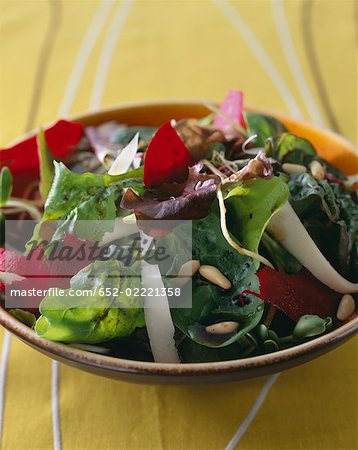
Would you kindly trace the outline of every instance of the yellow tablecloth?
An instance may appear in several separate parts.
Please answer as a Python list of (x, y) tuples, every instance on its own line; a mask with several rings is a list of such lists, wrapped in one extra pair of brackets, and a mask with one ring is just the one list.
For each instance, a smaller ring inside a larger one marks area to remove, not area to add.
[[(351, 140), (356, 140), (357, 109), (355, 15), (355, 0), (227, 1), (136, 1), (132, 2), (69, 0), (0, 0), (0, 144), (5, 145), (28, 129), (50, 121), (57, 117), (134, 100), (178, 98), (205, 98), (220, 100), (229, 88), (239, 88), (246, 93), (246, 102), (284, 111), (336, 130)], [(222, 386), (184, 387), (152, 387), (126, 384), (96, 377), (62, 365), (60, 369), (60, 429), (63, 450), (78, 449), (224, 449), (248, 414), (266, 380), (262, 379)], [(312, 449), (357, 449), (357, 340), (353, 339), (341, 348), (312, 362), (282, 374), (273, 386), (261, 408), (239, 442), (238, 448), (251, 450)], [(2, 444), (4, 449), (48, 449), (54, 446), (51, 411), (51, 361), (12, 337), (7, 367)]]

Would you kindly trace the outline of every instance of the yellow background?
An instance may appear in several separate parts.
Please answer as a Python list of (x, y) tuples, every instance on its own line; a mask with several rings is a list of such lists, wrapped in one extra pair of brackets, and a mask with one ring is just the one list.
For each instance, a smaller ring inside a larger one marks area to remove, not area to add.
[[(240, 31), (216, 3), (209, 1), (137, 1), (132, 4), (122, 29), (118, 33), (105, 82), (101, 106), (108, 106), (130, 101), (175, 98), (202, 98), (220, 100), (230, 87), (244, 90), (246, 103), (260, 105), (290, 113), (286, 97), (279, 92), (266, 65), (256, 56), (257, 42), (266, 52), (265, 57), (278, 73), (306, 119), (314, 120), (286, 58), (270, 0), (246, 0), (227, 2), (250, 30), (250, 39), (245, 39)], [(184, 387), (154, 387), (131, 385), (92, 376), (62, 365), (60, 369), (60, 409), (62, 444), (64, 450), (77, 449), (224, 449), (250, 409), (264, 383), (264, 379), (222, 386)], [(30, 128), (56, 119), (82, 42), (100, 5), (100, 1), (68, 0), (0, 0), (0, 144), (4, 146)], [(316, 449), (357, 449), (357, 339), (312, 362), (282, 374), (270, 392), (262, 407), (240, 442), (239, 448), (251, 450)], [(326, 128), (335, 127), (352, 142), (356, 140), (357, 108), (355, 18), (357, 6), (353, 0), (291, 0), (275, 6), (283, 10), (299, 66), (313, 101)], [(13, 338), (11, 343), (6, 388), (3, 433), (3, 449), (50, 449), (53, 445), (51, 414), (51, 361)], [(120, 2), (113, 2), (85, 67), (69, 113), (74, 114), (88, 110), (101, 53)], [(313, 49), (322, 79), (318, 80), (313, 70), (309, 53)], [(334, 114), (334, 123), (327, 112), (327, 100)], [(327, 96), (323, 98), (319, 91), (323, 81)], [(311, 32), (310, 49), (303, 37)]]

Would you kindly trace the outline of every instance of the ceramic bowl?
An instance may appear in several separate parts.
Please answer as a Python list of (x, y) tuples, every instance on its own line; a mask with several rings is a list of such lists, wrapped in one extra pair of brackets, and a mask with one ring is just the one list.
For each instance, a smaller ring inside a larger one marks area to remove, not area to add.
[[(59, 343), (48, 341), (37, 336), (34, 331), (17, 320), (2, 308), (0, 308), (0, 324), (27, 344), (50, 357), (68, 365), (99, 375), (126, 381), (153, 384), (185, 384), (220, 383), (241, 380), (275, 373), (310, 361), (344, 343), (358, 331), (358, 320), (357, 316), (327, 334), (294, 347), (269, 354), (224, 362), (179, 364), (153, 363), (114, 358), (81, 350)], [(157, 126), (171, 119), (178, 119), (190, 117), (204, 117), (208, 112), (201, 102), (191, 102), (159, 102), (147, 104), (132, 104), (84, 115), (73, 118), (85, 125), (97, 125), (110, 120), (114, 120), (131, 125), (150, 125)], [(358, 165), (357, 153), (352, 145), (345, 139), (332, 132), (318, 128), (308, 123), (287, 117), (280, 114), (258, 108), (247, 108), (252, 111), (269, 113), (282, 121), (290, 131), (310, 140), (321, 155), (348, 174), (356, 172)]]

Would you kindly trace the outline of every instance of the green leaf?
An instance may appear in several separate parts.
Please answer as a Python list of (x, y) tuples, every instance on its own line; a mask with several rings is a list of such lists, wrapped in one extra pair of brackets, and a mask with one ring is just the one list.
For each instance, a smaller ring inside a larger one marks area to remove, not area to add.
[(5, 205), (11, 194), (12, 188), (12, 176), (10, 171), (8, 167), (4, 166), (1, 171), (0, 174), (0, 207)]
[(241, 347), (237, 342), (228, 346), (219, 348), (212, 348), (198, 344), (189, 338), (186, 337), (177, 345), (180, 358), (181, 361), (187, 363), (210, 362), (215, 362), (236, 359), (240, 357)]
[(227, 208), (227, 221), (229, 230), (235, 235), (244, 247), (256, 253), (263, 233), (272, 216), (284, 205), (288, 198), (289, 192), (287, 185), (280, 177), (273, 177), (269, 179), (258, 178), (246, 184), (238, 183), (231, 184), (229, 190), (225, 195), (225, 204)]
[[(193, 258), (199, 260), (201, 264), (216, 266), (232, 283), (232, 288), (227, 293), (232, 299), (240, 295), (243, 291), (248, 289), (253, 292), (258, 292), (258, 280), (255, 274), (255, 262), (250, 258), (240, 254), (230, 246), (221, 232), (220, 221), (216, 214), (211, 213), (205, 219), (192, 221), (192, 248)], [(220, 288), (215, 287), (216, 292), (224, 293)]]
[[(264, 309), (264, 305), (261, 299), (253, 295), (245, 294), (243, 301), (243, 305), (238, 304), (234, 306), (226, 304), (226, 298), (223, 303), (219, 301), (211, 286), (203, 289), (196, 289), (195, 296), (199, 296), (208, 295), (208, 297), (202, 297), (208, 302), (203, 309), (207, 309), (211, 302), (212, 305), (212, 314), (221, 319), (217, 319), (214, 323), (220, 322), (224, 319), (238, 322), (239, 326), (238, 330), (232, 333), (225, 335), (218, 335), (206, 332), (205, 324), (197, 323), (186, 324), (187, 332), (190, 338), (199, 344), (214, 348), (224, 347), (237, 341), (244, 336), (258, 324), (262, 317)], [(207, 323), (208, 319), (206, 318), (206, 325), (212, 323)], [(194, 319), (191, 314), (190, 320)], [(197, 300), (193, 297), (193, 302)]]
[(277, 268), (282, 270), (286, 273), (297, 273), (302, 269), (302, 265), (285, 247), (274, 239), (266, 232), (263, 232), (261, 243), (269, 254), (269, 259), (274, 262)]
[[(197, 274), (192, 278), (192, 308), (175, 308), (171, 310), (174, 323), (184, 334), (194, 341), (208, 347), (220, 347), (227, 346), (236, 341), (257, 325), (262, 316), (264, 307), (263, 302), (252, 294), (243, 294), (241, 299), (243, 291), (248, 290), (253, 293), (258, 292), (259, 286), (254, 262), (251, 258), (241, 255), (230, 246), (222, 234), (218, 217), (212, 213), (204, 219), (193, 221), (192, 226), (192, 257), (186, 249), (178, 246), (177, 250), (171, 249), (170, 254), (179, 255), (173, 259), (172, 264), (166, 263), (164, 273), (173, 273), (173, 266), (177, 270), (183, 262), (193, 258), (200, 261), (201, 265), (211, 265), (216, 267), (231, 281), (232, 287), (228, 290), (224, 290), (204, 280)], [(229, 336), (219, 337), (205, 332), (205, 326), (214, 323), (233, 319), (239, 323), (239, 328), (237, 332)], [(184, 290), (183, 295), (191, 295)], [(175, 262), (178, 257), (178, 263)]]
[[(98, 175), (91, 173), (80, 174), (71, 171), (64, 164), (54, 161), (55, 174), (52, 186), (47, 198), (42, 222), (49, 220), (59, 220), (60, 224), (54, 239), (61, 239), (68, 230), (75, 236), (94, 241), (100, 241), (106, 231), (112, 231), (114, 220), (117, 216), (117, 202), (126, 187), (133, 187), (136, 191), (142, 184), (143, 168), (120, 175)], [(38, 238), (41, 233), (41, 223), (36, 228), (34, 238)], [(83, 221), (93, 221), (90, 226)]]
[(43, 201), (45, 202), (51, 187), (54, 176), (54, 158), (47, 144), (44, 131), (41, 130), (37, 138), (38, 151), (40, 164), (40, 191)]
[(328, 330), (332, 327), (332, 320), (329, 316), (324, 319), (316, 315), (305, 315), (300, 318), (295, 327), (293, 333), (293, 337), (296, 339), (304, 339), (316, 336), (322, 334)]
[(266, 140), (265, 148), (267, 156), (271, 156), (272, 157), (281, 163), (293, 163), (307, 166), (313, 159), (317, 159), (317, 155), (315, 149), (309, 141), (303, 138), (290, 133), (284, 133), (277, 136), (271, 137)]
[(153, 136), (158, 128), (146, 126), (137, 127), (135, 126), (128, 126), (130, 127), (124, 126), (126, 127), (120, 128), (115, 132), (114, 132), (110, 139), (110, 144), (119, 144), (125, 146), (131, 141), (137, 132), (139, 133), (139, 149), (147, 146), (149, 141)]
[(267, 138), (286, 132), (287, 128), (278, 120), (272, 116), (250, 112), (246, 112), (245, 115), (249, 130), (249, 134), (252, 135), (257, 134), (257, 136), (253, 142), (258, 147), (263, 147), (265, 144)]
[(315, 180), (309, 173), (291, 174), (288, 184), (291, 194), (290, 202), (311, 236), (330, 263), (345, 277), (358, 282), (358, 260), (356, 248), (358, 237), (358, 201), (355, 193), (350, 192), (338, 183), (331, 183), (325, 179), (320, 181)]
[[(83, 269), (71, 279), (71, 288), (64, 291), (64, 295), (55, 295), (49, 294), (42, 300), (40, 307), (41, 317), (37, 320), (35, 330), (38, 335), (51, 340), (69, 343), (85, 343), (92, 344), (104, 342), (119, 337), (130, 335), (137, 326), (143, 326), (144, 321), (140, 298), (134, 296), (134, 288), (140, 288), (140, 278), (135, 270), (123, 266), (117, 261), (111, 260), (109, 261), (98, 261)], [(73, 290), (78, 294), (82, 291), (82, 295), (72, 296)]]
[(335, 221), (338, 219), (340, 211), (334, 192), (330, 184), (327, 180), (316, 181), (312, 175), (308, 173), (291, 174), (288, 184), (291, 194), (290, 201), (296, 212), (300, 216), (310, 216), (315, 211), (317, 207), (322, 208), (325, 213), (331, 221)]
[(5, 242), (5, 234), (6, 218), (5, 214), (1, 211), (0, 212), (0, 245), (3, 245)]
[(35, 324), (36, 323), (36, 319), (35, 315), (28, 311), (20, 309), (10, 309), (9, 312), (12, 315), (17, 319), (23, 323), (27, 325), (32, 328)]

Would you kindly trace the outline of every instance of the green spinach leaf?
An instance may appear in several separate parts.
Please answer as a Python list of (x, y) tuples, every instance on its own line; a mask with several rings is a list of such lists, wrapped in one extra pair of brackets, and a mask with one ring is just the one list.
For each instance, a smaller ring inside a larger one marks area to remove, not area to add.
[(289, 197), (289, 191), (286, 183), (279, 177), (273, 177), (269, 179), (258, 178), (246, 184), (239, 183), (231, 185), (225, 195), (225, 203), (227, 210), (228, 228), (241, 243), (246, 248), (256, 253), (263, 233), (271, 217), (282, 207)]
[[(195, 342), (208, 347), (224, 347), (236, 341), (257, 325), (263, 314), (263, 302), (253, 294), (259, 290), (259, 285), (254, 262), (251, 258), (241, 255), (230, 246), (222, 234), (218, 217), (211, 212), (206, 218), (194, 221), (192, 227), (192, 258), (199, 260), (202, 265), (211, 265), (216, 267), (231, 281), (232, 287), (228, 290), (224, 290), (206, 281), (196, 274), (192, 281), (192, 308), (175, 308), (171, 310), (174, 323), (184, 334)], [(205, 332), (205, 326), (217, 322), (226, 320), (238, 321), (239, 327), (236, 333), (219, 337)], [(176, 253), (181, 253), (182, 249), (178, 248)], [(185, 258), (190, 259), (185, 251)], [(243, 293), (250, 290), (251, 294)]]
[[(143, 172), (142, 168), (120, 175), (112, 176), (107, 174), (99, 175), (88, 173), (79, 174), (71, 171), (64, 164), (54, 161), (55, 173), (53, 183), (47, 198), (42, 222), (50, 220), (60, 220), (54, 239), (61, 239), (66, 231), (76, 236), (93, 241), (99, 241), (106, 231), (113, 231), (113, 220), (118, 216), (117, 206), (118, 200), (126, 187), (131, 187), (136, 190), (141, 189)], [(35, 238), (40, 236), (41, 223), (35, 231)], [(87, 226), (84, 221), (92, 221), (91, 226)]]
[(147, 126), (143, 126), (139, 127), (133, 126), (128, 126), (130, 127), (125, 126), (125, 127), (118, 128), (118, 130), (113, 133), (110, 139), (110, 144), (119, 144), (125, 146), (131, 141), (137, 132), (139, 133), (139, 148), (142, 149), (147, 146), (149, 141), (153, 136), (157, 129), (158, 128)]
[(111, 260), (107, 261), (98, 261), (83, 269), (71, 279), (71, 288), (64, 291), (64, 295), (57, 295), (47, 294), (40, 304), (41, 317), (36, 322), (35, 330), (38, 335), (51, 340), (69, 343), (85, 343), (92, 344), (104, 342), (118, 337), (130, 335), (136, 327), (144, 326), (144, 317), (140, 297), (134, 297), (134, 288), (140, 288), (140, 278), (135, 270), (121, 265), (118, 261)]
[(267, 138), (286, 132), (287, 128), (280, 121), (273, 117), (268, 115), (263, 114), (259, 114), (251, 112), (246, 112), (245, 115), (249, 130), (250, 135), (258, 134), (253, 143), (258, 147), (263, 147), (265, 144)]
[(358, 227), (358, 202), (356, 194), (349, 191), (337, 183), (331, 183), (325, 179), (320, 181), (315, 180), (309, 173), (291, 175), (288, 184), (291, 194), (290, 202), (311, 236), (327, 259), (342, 275), (354, 281), (358, 281), (358, 259), (357, 255)]
[(290, 133), (282, 133), (282, 134), (268, 138), (265, 145), (266, 155), (272, 157), (281, 163), (290, 163), (299, 164), (307, 166), (313, 159), (317, 159), (316, 151), (310, 142), (304, 138), (295, 135)]

